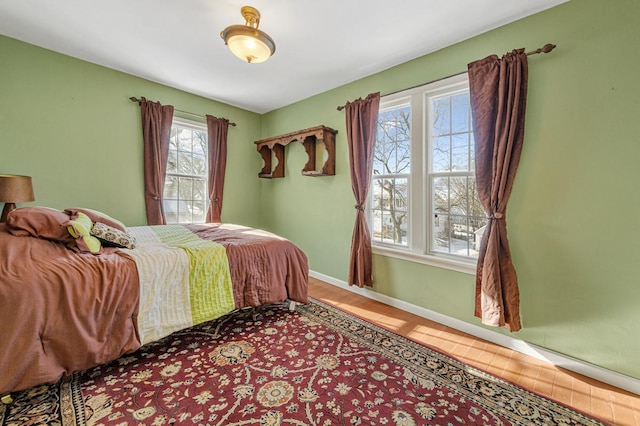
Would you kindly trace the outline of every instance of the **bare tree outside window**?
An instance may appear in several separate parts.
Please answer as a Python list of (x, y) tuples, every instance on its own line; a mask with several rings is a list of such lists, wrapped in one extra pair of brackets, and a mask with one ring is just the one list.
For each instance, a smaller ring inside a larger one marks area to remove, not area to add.
[(407, 223), (411, 141), (410, 136), (410, 108), (407, 104), (399, 107), (382, 111), (378, 115), (377, 139), (374, 152), (373, 171), (372, 203), (371, 207), (372, 219), (373, 239), (383, 243), (407, 246)]

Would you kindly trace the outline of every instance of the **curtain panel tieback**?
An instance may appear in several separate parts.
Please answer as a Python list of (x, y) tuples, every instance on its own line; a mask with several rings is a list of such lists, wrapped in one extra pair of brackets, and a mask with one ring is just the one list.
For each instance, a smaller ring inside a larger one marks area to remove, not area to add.
[(365, 210), (363, 206), (359, 205), (355, 205), (354, 208), (357, 210), (364, 212)]
[(505, 216), (501, 213), (497, 212), (494, 215), (488, 216), (487, 217), (488, 220), (497, 220), (505, 218), (503, 217)]

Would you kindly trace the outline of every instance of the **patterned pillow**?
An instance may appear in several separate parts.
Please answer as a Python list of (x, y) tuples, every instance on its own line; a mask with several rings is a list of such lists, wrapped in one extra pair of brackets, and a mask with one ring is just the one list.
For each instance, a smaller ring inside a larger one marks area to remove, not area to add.
[(93, 225), (91, 234), (99, 239), (105, 246), (109, 246), (123, 248), (134, 249), (136, 245), (136, 239), (129, 234), (116, 228), (107, 225), (103, 223), (98, 222)]

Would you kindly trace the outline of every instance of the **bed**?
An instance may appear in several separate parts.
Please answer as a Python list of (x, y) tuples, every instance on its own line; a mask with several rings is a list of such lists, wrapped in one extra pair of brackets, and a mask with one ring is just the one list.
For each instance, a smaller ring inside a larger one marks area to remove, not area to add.
[[(306, 255), (290, 241), (265, 231), (232, 224), (174, 225), (143, 227), (128, 227), (102, 213), (84, 209), (68, 209), (63, 212), (42, 207), (15, 209), (0, 227), (0, 366), (0, 395), (59, 380), (63, 376), (114, 360), (174, 331), (219, 317), (235, 310), (285, 301), (307, 303), (308, 267)], [(108, 235), (93, 232), (99, 228)], [(99, 242), (99, 248), (94, 245), (96, 236)]]

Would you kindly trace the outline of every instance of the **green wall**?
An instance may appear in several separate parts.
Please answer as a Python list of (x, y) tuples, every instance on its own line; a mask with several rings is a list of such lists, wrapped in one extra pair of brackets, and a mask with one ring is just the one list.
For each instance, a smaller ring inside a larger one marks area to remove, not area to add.
[[(0, 172), (33, 175), (37, 202), (29, 204), (62, 208), (81, 205), (102, 210), (132, 225), (145, 224), (142, 184), (142, 153), (139, 108), (127, 98), (140, 95), (188, 111), (226, 117), (239, 124), (229, 130), (229, 150), (223, 221), (264, 227), (287, 237), (306, 250), (312, 270), (346, 281), (350, 240), (355, 214), (349, 174), (344, 112), (335, 107), (374, 91), (387, 93), (464, 71), (467, 63), (494, 53), (501, 54), (519, 46), (534, 49), (549, 42), (559, 45), (553, 53), (531, 57), (526, 136), (520, 167), (508, 210), (509, 235), (520, 282), (523, 329), (513, 337), (640, 379), (640, 332), (640, 271), (640, 225), (640, 199), (638, 185), (640, 85), (635, 75), (640, 66), (640, 27), (636, 22), (640, 12), (638, 0), (576, 0), (369, 77), (261, 116), (0, 36)], [(374, 259), (375, 291), (480, 326), (473, 314), (474, 276), (376, 255)], [(252, 141), (321, 124), (337, 129), (337, 176), (313, 178), (299, 174), (307, 159), (301, 144), (287, 146), (285, 179), (262, 180), (255, 177), (263, 165)]]
[(259, 186), (255, 177), (261, 161), (256, 156), (253, 141), (259, 138), (262, 119), (259, 115), (30, 45), (5, 37), (0, 37), (0, 173), (24, 174), (32, 176), (36, 201), (24, 205), (42, 205), (62, 209), (75, 206), (91, 207), (117, 217), (128, 225), (146, 224), (143, 189), (141, 118), (139, 106), (128, 99), (133, 96), (173, 105), (180, 110), (223, 117), (237, 123), (237, 127), (230, 127), (228, 135), (228, 166), (225, 187), (223, 221), (260, 226), (259, 205)]
[[(531, 57), (525, 146), (508, 210), (509, 236), (520, 283), (523, 329), (513, 337), (640, 379), (640, 333), (637, 327), (640, 322), (640, 199), (638, 162), (640, 158), (640, 83), (637, 77), (640, 66), (640, 25), (640, 2), (629, 0), (606, 2), (596, 0), (574, 0), (554, 8), (372, 76), (264, 115), (263, 138), (321, 124), (337, 129), (337, 176), (317, 178), (304, 177), (299, 174), (305, 162), (301, 144), (287, 147), (286, 178), (260, 182), (265, 227), (291, 238), (307, 252), (312, 270), (346, 281), (351, 233), (355, 214), (349, 174), (344, 112), (337, 112), (336, 106), (372, 92), (388, 93), (464, 71), (467, 63), (494, 53), (501, 54), (521, 46), (531, 50), (550, 42), (558, 45), (553, 53)], [(375, 255), (373, 290), (480, 326), (479, 320), (473, 316), (474, 276)]]

